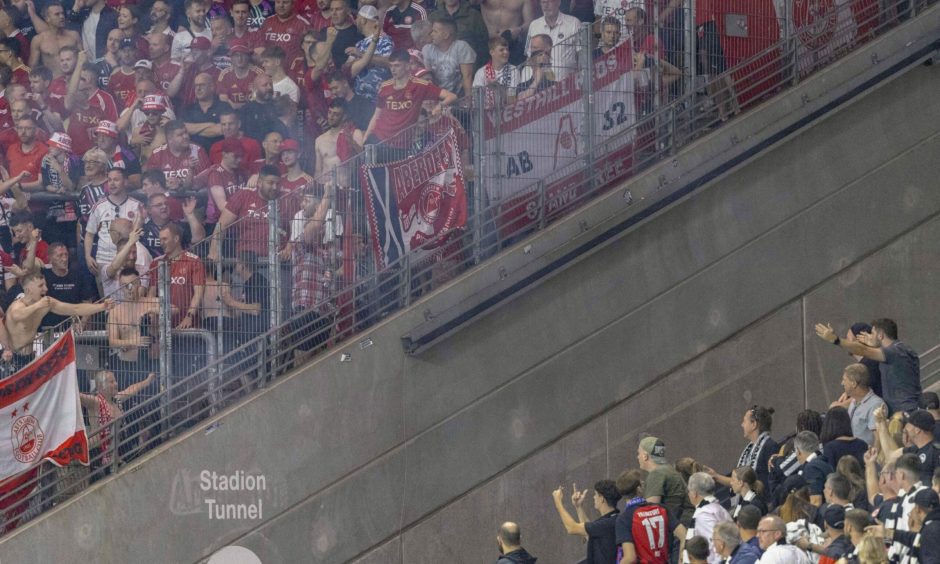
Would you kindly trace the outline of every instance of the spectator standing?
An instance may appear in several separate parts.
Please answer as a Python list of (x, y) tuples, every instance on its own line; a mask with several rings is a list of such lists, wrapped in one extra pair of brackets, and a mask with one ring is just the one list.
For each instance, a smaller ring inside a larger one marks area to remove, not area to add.
[(20, 16), (19, 11), (13, 6), (6, 6), (0, 10), (0, 32), (3, 36), (16, 42), (16, 54), (23, 60), (29, 60), (30, 56), (30, 41), (16, 26), (16, 21)]
[(693, 515), (692, 526), (687, 528), (687, 540), (698, 535), (709, 541), (709, 552), (707, 560), (710, 564), (717, 564), (721, 559), (711, 542), (715, 525), (722, 522), (732, 522), (731, 516), (725, 508), (721, 506), (715, 497), (715, 480), (705, 472), (697, 472), (690, 477), (687, 488), (689, 500), (695, 508)]
[(870, 446), (874, 446), (874, 432), (877, 426), (874, 414), (875, 410), (884, 405), (884, 401), (876, 395), (869, 385), (869, 370), (864, 364), (856, 363), (849, 365), (844, 369), (841, 382), (844, 391), (840, 398), (832, 403), (829, 407), (843, 407), (847, 409), (851, 420), (852, 433), (856, 437), (864, 441)]
[[(240, 44), (249, 49), (249, 52), (253, 52), (253, 49), (262, 43), (258, 30), (259, 26), (253, 28), (249, 26), (251, 11), (253, 6), (250, 0), (235, 0), (231, 3), (230, 14), (232, 21), (232, 34), (230, 40), (230, 48), (236, 44)], [(273, 13), (273, 8), (272, 6), (270, 12), (260, 18), (262, 24), (264, 19)], [(261, 2), (266, 4), (265, 0)]]
[(679, 474), (667, 461), (665, 457), (665, 446), (662, 440), (655, 437), (646, 437), (640, 441), (637, 453), (637, 458), (640, 468), (648, 473), (645, 481), (644, 494), (648, 502), (662, 504), (677, 521), (688, 528), (691, 524), (694, 508), (688, 499), (686, 486)]
[(759, 560), (760, 564), (812, 564), (812, 561), (805, 551), (793, 545), (787, 544), (787, 530), (786, 525), (782, 519), (774, 514), (761, 519), (757, 529), (760, 546), (764, 553)]
[(833, 504), (826, 507), (823, 512), (826, 539), (824, 544), (816, 544), (810, 541), (809, 537), (805, 536), (794, 541), (794, 545), (803, 550), (817, 554), (824, 558), (819, 562), (833, 562), (851, 553), (854, 548), (849, 539), (844, 533), (845, 523), (845, 507)]
[(92, 209), (96, 203), (107, 195), (108, 172), (107, 155), (99, 149), (91, 149), (82, 158), (84, 166), (84, 175), (79, 179), (82, 186), (79, 196), (79, 221), (83, 231), (87, 223)]
[[(70, 304), (91, 303), (96, 297), (97, 291), (94, 284), (89, 277), (76, 269), (70, 267), (70, 254), (67, 246), (60, 242), (55, 242), (48, 245), (49, 263), (42, 271), (47, 287), (47, 295), (59, 301)], [(53, 327), (58, 326), (69, 319), (70, 317), (49, 312), (42, 320), (41, 327)]]
[(737, 527), (743, 543), (751, 546), (758, 550), (758, 555), (762, 553), (757, 531), (760, 519), (763, 517), (756, 506), (748, 505), (741, 508), (737, 518)]
[[(616, 480), (617, 491), (626, 501), (623, 509), (615, 521), (615, 542), (622, 551), (622, 562), (644, 562), (660, 564), (676, 560), (670, 560), (670, 551), (673, 544), (673, 535), (678, 523), (677, 519), (662, 505), (650, 502), (644, 498), (644, 490), (643, 481), (647, 475), (645, 470), (630, 470), (622, 473)], [(656, 534), (643, 534), (648, 530), (644, 522), (650, 524), (657, 523)]]
[(143, 163), (149, 162), (151, 156), (157, 148), (165, 145), (167, 139), (164, 124), (168, 122), (166, 115), (167, 108), (162, 96), (148, 95), (142, 99), (142, 103), (135, 102), (132, 111), (137, 111), (136, 106), (140, 106), (144, 119), (134, 128), (130, 137), (130, 142), (137, 150)]
[(823, 455), (834, 467), (843, 456), (850, 455), (856, 458), (860, 464), (864, 465), (864, 454), (869, 448), (866, 442), (853, 436), (851, 421), (847, 411), (843, 408), (837, 406), (830, 409), (824, 418), (819, 440), (823, 445)]
[(206, 74), (210, 76), (209, 84), (213, 89), (214, 97), (214, 86), (217, 81), (221, 71), (213, 62), (211, 42), (203, 37), (196, 37), (190, 47), (190, 53), (183, 64), (182, 84), (178, 98), (180, 106), (184, 107), (194, 103), (198, 100), (196, 90), (197, 77), (201, 74)]
[[(162, 34), (151, 34), (148, 39), (149, 60), (139, 61), (135, 65), (135, 69), (143, 63), (150, 63), (156, 84), (165, 95), (172, 98), (177, 95), (182, 85), (182, 64), (178, 61), (171, 57), (171, 46), (176, 44), (170, 36)], [(189, 42), (185, 48), (189, 49)]]
[(794, 440), (794, 445), (797, 455), (797, 459), (801, 466), (799, 472), (803, 482), (809, 487), (810, 501), (814, 506), (819, 507), (823, 501), (823, 493), (826, 478), (834, 471), (831, 465), (822, 454), (818, 436), (810, 431), (801, 431)]
[[(49, 131), (60, 131), (65, 129), (59, 112), (53, 108), (54, 103), (50, 90), (52, 82), (52, 72), (43, 66), (30, 70), (30, 97), (33, 109), (33, 116), (40, 128)], [(65, 109), (60, 107), (63, 99), (59, 99), (58, 103), (60, 111)]]
[(731, 514), (733, 519), (737, 520), (743, 507), (751, 505), (757, 508), (762, 516), (768, 513), (768, 509), (766, 504), (763, 499), (765, 485), (758, 478), (753, 468), (749, 466), (741, 466), (732, 471), (730, 486), (735, 497), (732, 501)]
[(209, 154), (210, 162), (217, 165), (222, 163), (222, 148), (225, 141), (231, 139), (236, 140), (242, 147), (243, 153), (241, 169), (247, 171), (247, 164), (261, 158), (261, 146), (255, 139), (245, 136), (241, 129), (241, 121), (237, 113), (233, 110), (225, 110), (219, 114), (219, 125), (223, 139), (214, 143), (211, 147)]
[(149, 13), (149, 19), (152, 26), (146, 35), (166, 35), (172, 38), (175, 33), (171, 26), (171, 21), (174, 15), (168, 2), (164, 0), (155, 0), (152, 4)]
[(221, 162), (209, 170), (207, 181), (209, 195), (206, 216), (207, 223), (214, 225), (219, 219), (221, 211), (225, 209), (229, 198), (237, 192), (245, 187), (246, 178), (243, 172), (242, 162), (245, 156), (245, 152), (242, 143), (237, 139), (232, 138), (223, 140), (219, 146), (219, 152), (221, 156)]
[[(172, 38), (172, 47), (170, 57), (175, 61), (182, 62), (186, 56), (190, 54), (190, 48), (193, 41), (196, 37), (202, 37), (211, 42), (212, 38), (211, 30), (207, 25), (206, 20), (209, 4), (206, 0), (186, 0), (184, 4), (186, 23)], [(170, 92), (170, 96), (175, 95)]]
[(263, 166), (268, 165), (277, 167), (283, 175), (286, 170), (281, 158), (281, 146), (284, 141), (283, 137), (279, 132), (272, 131), (265, 136), (262, 142), (263, 158), (249, 164), (248, 169), (252, 175), (257, 174)]
[[(869, 370), (870, 386), (876, 395), (883, 398), (884, 394), (881, 384), (881, 378), (880, 363), (876, 360), (859, 355), (849, 353), (857, 362), (862, 364)], [(868, 322), (856, 322), (846, 332), (844, 339), (850, 342), (857, 342), (857, 335), (864, 333), (871, 333), (872, 327)]]
[(271, 79), (275, 97), (286, 96), (295, 104), (299, 102), (299, 88), (295, 82), (286, 74), (284, 65), (285, 53), (279, 46), (271, 46), (264, 49), (261, 55), (262, 67)]
[(331, 104), (327, 116), (327, 131), (317, 138), (315, 142), (315, 179), (322, 184), (333, 180), (332, 172), (336, 170), (335, 183), (339, 186), (345, 188), (351, 187), (351, 180), (350, 171), (342, 164), (361, 151), (364, 133), (356, 128), (355, 124), (346, 119), (345, 104), (340, 100), (334, 100)]
[(898, 339), (897, 325), (892, 319), (883, 318), (873, 321), (871, 333), (859, 333), (857, 341), (840, 340), (829, 325), (817, 324), (815, 329), (818, 336), (824, 340), (848, 350), (850, 354), (862, 356), (879, 362), (883, 392), (883, 398), (891, 412), (916, 410), (918, 397), (921, 392), (919, 357), (908, 345)]
[(80, 65), (76, 67), (69, 82), (68, 91), (65, 101), (65, 109), (71, 113), (67, 132), (72, 140), (73, 150), (77, 153), (82, 154), (95, 145), (94, 132), (99, 122), (103, 120), (115, 122), (118, 118), (117, 107), (114, 100), (110, 94), (98, 88), (97, 81), (97, 69), (91, 64), (85, 62), (83, 53), (79, 53), (79, 59)]
[(497, 545), (501, 556), (497, 559), (496, 564), (535, 564), (537, 558), (531, 555), (521, 544), (521, 532), (519, 526), (513, 522), (505, 522), (500, 526), (497, 536)]
[(527, 70), (530, 78), (520, 83), (517, 89), (519, 99), (524, 99), (534, 95), (539, 92), (552, 87), (555, 83), (554, 75), (551, 69), (552, 41), (548, 35), (540, 34), (532, 38), (529, 44), (529, 51), (530, 55), (525, 68), (520, 74), (524, 74)]
[(46, 5), (43, 17), (48, 29), (39, 33), (31, 40), (29, 66), (34, 67), (41, 65), (56, 71), (56, 57), (65, 46), (73, 47), (76, 51), (80, 50), (81, 39), (78, 33), (65, 28), (66, 20), (64, 10), (61, 4), (53, 2)]
[(327, 53), (337, 67), (341, 66), (345, 60), (348, 49), (355, 46), (363, 37), (354, 24), (350, 11), (348, 0), (331, 0), (330, 7), (331, 26), (324, 30), (322, 37), (325, 48), (320, 62), (324, 67), (328, 66), (326, 61), (322, 59)]
[(112, 221), (119, 218), (127, 219), (133, 223), (143, 212), (143, 205), (127, 193), (126, 173), (121, 169), (113, 169), (107, 173), (108, 183), (108, 191), (107, 196), (99, 200), (91, 209), (84, 237), (84, 252), (86, 264), (94, 275), (103, 274), (103, 265), (112, 263), (117, 253), (116, 243), (111, 239), (109, 227)]
[(194, 143), (208, 152), (212, 145), (223, 138), (219, 122), (220, 117), (224, 112), (232, 110), (229, 105), (221, 101), (215, 94), (215, 86), (216, 80), (211, 73), (200, 73), (194, 76), (194, 92), (195, 102), (181, 109), (180, 118), (186, 125), (186, 129)]
[(29, 90), (29, 75), (30, 69), (23, 61), (20, 57), (17, 51), (17, 43), (15, 39), (5, 38), (0, 41), (0, 63), (7, 65), (11, 71), (11, 84), (18, 84)]
[[(113, 260), (109, 263), (100, 263), (101, 274), (99, 277), (101, 282), (102, 294), (107, 297), (118, 296), (120, 292), (119, 273), (126, 268), (132, 268), (139, 272), (146, 272), (154, 258), (140, 242), (142, 217), (141, 215), (133, 222), (124, 218), (117, 218), (112, 221), (109, 227), (109, 234), (117, 249)], [(144, 286), (149, 285), (149, 278), (142, 280)]]
[(235, 109), (239, 109), (249, 101), (252, 93), (252, 86), (256, 78), (265, 71), (250, 64), (250, 48), (241, 42), (233, 43), (229, 50), (232, 63), (231, 67), (222, 71), (219, 76), (217, 89), (220, 100), (229, 104)]
[[(216, 226), (216, 230), (225, 233), (226, 229), (236, 221), (240, 220), (235, 246), (235, 253), (248, 251), (261, 256), (268, 256), (269, 227), (268, 218), (270, 201), (281, 196), (280, 187), (281, 177), (279, 169), (271, 165), (266, 165), (261, 168), (256, 189), (239, 190), (229, 198)], [(279, 206), (280, 223), (287, 227), (295, 212), (286, 205)], [(210, 248), (209, 259), (218, 262), (220, 251), (217, 238), (213, 238)]]
[[(736, 468), (744, 466), (750, 467), (755, 471), (757, 479), (764, 484), (769, 484), (768, 469), (769, 458), (778, 451), (779, 445), (771, 436), (773, 409), (755, 405), (747, 410), (743, 417), (741, 425), (744, 437), (749, 441), (739, 457)], [(733, 478), (717, 474), (714, 470), (708, 468), (710, 474), (721, 486), (729, 487)]]
[(521, 64), (526, 57), (525, 45), (527, 41), (528, 28), (535, 18), (535, 3), (528, 0), (483, 0), (480, 4), (481, 13), (491, 37), (498, 36), (503, 38), (509, 43), (510, 57), (510, 62), (515, 65)]
[(300, 46), (301, 39), (306, 31), (311, 27), (310, 22), (295, 12), (295, 0), (274, 0), (274, 15), (265, 19), (260, 30), (263, 45), (256, 46), (255, 53), (261, 55), (264, 49), (268, 47), (280, 47), (285, 55), (282, 63), (286, 72), (286, 65), (295, 58), (303, 55)]
[(552, 46), (551, 58), (554, 80), (561, 81), (569, 74), (577, 70), (579, 41), (577, 37), (581, 24), (577, 18), (560, 12), (560, 0), (540, 0), (543, 16), (532, 21), (528, 28), (528, 39), (525, 53), (530, 56), (533, 49), (531, 43), (533, 38), (538, 35), (546, 35), (550, 37)]
[(162, 244), (160, 233), (167, 225), (174, 224), (181, 228), (181, 245), (184, 250), (189, 248), (191, 243), (203, 240), (206, 235), (205, 229), (202, 223), (196, 215), (196, 201), (194, 197), (187, 199), (182, 209), (186, 221), (172, 221), (170, 211), (167, 194), (158, 193), (148, 196), (148, 218), (142, 229), (141, 242), (153, 258), (167, 254)]
[(563, 498), (564, 492), (562, 486), (555, 490), (552, 495), (556, 509), (568, 534), (582, 536), (586, 541), (587, 556), (585, 562), (589, 564), (615, 564), (617, 560), (617, 547), (615, 535), (615, 528), (618, 515), (617, 503), (621, 497), (614, 482), (610, 480), (600, 480), (594, 484), (594, 508), (601, 516), (597, 519), (589, 522), (582, 506), (588, 490), (579, 491), (573, 486), (571, 499), (579, 519), (574, 519), (564, 507)]
[(344, 104), (344, 113), (347, 118), (352, 121), (356, 128), (363, 131), (367, 129), (376, 109), (375, 102), (355, 93), (350, 86), (348, 78), (341, 71), (336, 71), (329, 77), (329, 88), (334, 100), (341, 100)]
[(287, 127), (280, 121), (277, 109), (272, 102), (274, 93), (272, 80), (266, 73), (260, 73), (255, 79), (253, 86), (253, 98), (239, 109), (239, 113), (243, 130), (246, 135), (255, 139), (262, 139), (269, 133), (273, 131), (280, 133), (284, 137), (288, 137)]
[(519, 83), (519, 69), (513, 65), (509, 64), (509, 43), (505, 38), (497, 36), (489, 39), (489, 52), (490, 60), (481, 68), (476, 71), (472, 85), (474, 87), (487, 87), (485, 94), (485, 105), (487, 109), (496, 107), (497, 100), (501, 100), (503, 104), (514, 102), (516, 97), (516, 89)]
[(117, 55), (119, 66), (113, 69), (110, 75), (107, 88), (121, 108), (126, 108), (134, 99), (136, 87), (136, 72), (133, 67), (138, 57), (138, 52), (135, 40), (126, 38), (121, 40)]
[(160, 231), (160, 241), (165, 254), (154, 261), (150, 266), (150, 288), (147, 295), (154, 298), (159, 294), (157, 279), (159, 261), (166, 261), (169, 265), (170, 303), (174, 313), (172, 323), (175, 329), (188, 329), (199, 326), (199, 316), (205, 291), (205, 268), (200, 258), (195, 254), (185, 251), (183, 247), (183, 229), (175, 223), (167, 223)]
[(240, 343), (245, 343), (268, 330), (270, 325), (270, 303), (269, 298), (270, 284), (266, 276), (260, 271), (261, 257), (256, 253), (249, 251), (242, 251), (237, 254), (234, 272), (244, 280), (244, 300), (233, 297), (227, 287), (223, 287), (221, 294), (222, 302), (237, 314), (236, 326), (241, 330)]
[[(78, 48), (72, 45), (66, 45), (60, 49), (57, 64), (53, 67), (44, 67), (50, 68), (55, 76), (49, 87), (49, 96), (53, 111), (59, 114), (63, 119), (68, 116), (65, 111), (64, 103), (66, 94), (68, 89), (68, 82), (73, 73), (78, 61)], [(30, 68), (35, 68), (32, 64)]]
[(180, 187), (187, 189), (192, 187), (195, 176), (209, 167), (209, 160), (204, 149), (191, 142), (185, 123), (175, 120), (166, 124), (164, 128), (167, 142), (155, 150), (144, 166), (145, 170), (162, 170), (167, 180), (168, 186), (173, 182), (178, 182)]
[(453, 92), (460, 97), (469, 94), (471, 90), (474, 70), (476, 59), (476, 54), (469, 44), (457, 38), (457, 26), (453, 19), (445, 15), (433, 21), (431, 32), (431, 44), (424, 46), (422, 54), (425, 65), (431, 73), (435, 83), (443, 89)]
[(428, 19), (427, 11), (422, 5), (411, 0), (395, 0), (386, 11), (383, 24), (383, 29), (391, 38), (397, 50), (406, 50), (414, 48), (411, 32), (412, 27), (416, 22)]
[[(445, 17), (454, 20), (457, 29), (456, 39), (466, 42), (476, 54), (476, 67), (478, 68), (489, 61), (488, 46), (489, 34), (480, 11), (473, 8), (467, 0), (443, 0), (436, 11), (432, 12), (429, 18), (433, 21)], [(508, 54), (508, 42), (507, 44), (507, 56)]]
[(426, 100), (440, 101), (434, 108), (433, 112), (438, 113), (445, 107), (453, 104), (457, 99), (456, 95), (427, 81), (411, 77), (408, 66), (410, 56), (404, 51), (397, 51), (390, 56), (390, 68), (393, 80), (384, 83), (380, 89), (377, 101), (377, 107), (365, 135), (367, 143), (386, 142), (386, 149), (391, 148), (388, 155), (380, 156), (382, 161), (393, 160), (404, 155), (404, 151), (411, 141), (406, 135), (397, 135), (417, 122), (422, 103)]
[(711, 542), (716, 554), (728, 564), (754, 564), (761, 556), (761, 549), (742, 541), (737, 526), (729, 522), (722, 522), (715, 525), (712, 533)]
[(899, 544), (910, 550), (910, 562), (918, 562), (924, 564), (935, 564), (940, 561), (940, 496), (932, 490), (924, 490), (919, 492), (913, 497), (911, 515), (910, 520), (914, 526), (908, 531), (903, 531), (899, 529), (887, 531), (886, 538), (893, 540), (895, 544)]
[(75, 0), (71, 9), (67, 10), (65, 15), (69, 22), (79, 27), (82, 41), (90, 60), (94, 61), (105, 56), (107, 37), (110, 31), (116, 29), (118, 16), (116, 11), (107, 5), (106, 0)]
[(43, 159), (48, 152), (48, 146), (36, 138), (37, 125), (31, 117), (24, 117), (17, 122), (16, 129), (18, 138), (17, 142), (8, 146), (6, 150), (6, 157), (9, 164), (9, 172), (11, 176), (16, 176), (23, 172), (28, 174), (19, 184), (22, 190), (31, 192), (43, 189), (41, 173), (41, 167)]
[(364, 38), (356, 44), (355, 51), (350, 53), (349, 58), (351, 62), (349, 74), (355, 78), (355, 93), (369, 100), (375, 100), (381, 84), (391, 77), (388, 67), (388, 58), (393, 51), (394, 45), (390, 36), (382, 32), (377, 11), (373, 6), (364, 6), (357, 16), (357, 25)]
[(95, 129), (95, 140), (97, 148), (109, 155), (108, 168), (122, 168), (127, 172), (130, 185), (135, 188), (141, 186), (141, 171), (140, 162), (136, 154), (122, 146), (119, 141), (119, 133), (115, 123), (107, 120), (100, 120)]

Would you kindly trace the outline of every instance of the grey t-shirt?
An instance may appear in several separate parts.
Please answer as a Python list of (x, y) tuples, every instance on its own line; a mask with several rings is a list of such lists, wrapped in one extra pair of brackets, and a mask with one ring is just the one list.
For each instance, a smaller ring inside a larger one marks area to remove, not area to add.
[(881, 347), (885, 357), (885, 362), (879, 364), (882, 380), (883, 397), (892, 413), (917, 409), (918, 405), (918, 398), (921, 392), (919, 357), (909, 346), (900, 341), (895, 341), (890, 345)]
[(442, 88), (459, 95), (468, 94), (462, 92), (462, 76), (460, 68), (460, 64), (473, 64), (476, 59), (476, 55), (472, 48), (464, 40), (456, 40), (447, 51), (442, 51), (432, 44), (425, 45), (422, 50), (425, 66), (432, 74), (435, 84)]

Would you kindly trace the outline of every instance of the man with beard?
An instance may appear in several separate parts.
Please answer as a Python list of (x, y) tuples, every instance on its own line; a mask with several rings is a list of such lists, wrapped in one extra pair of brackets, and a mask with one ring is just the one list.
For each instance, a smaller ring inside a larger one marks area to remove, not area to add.
[(255, 139), (263, 139), (268, 133), (275, 131), (281, 134), (283, 139), (289, 136), (287, 128), (279, 118), (277, 110), (272, 102), (274, 93), (272, 79), (267, 75), (262, 73), (257, 76), (253, 85), (253, 99), (240, 108), (239, 112), (241, 117), (242, 128), (246, 135)]

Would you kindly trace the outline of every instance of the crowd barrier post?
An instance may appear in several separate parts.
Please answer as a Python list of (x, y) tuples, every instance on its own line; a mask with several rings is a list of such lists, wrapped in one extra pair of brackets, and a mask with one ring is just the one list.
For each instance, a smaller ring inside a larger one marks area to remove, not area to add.
[(158, 288), (160, 319), (158, 332), (160, 344), (159, 348), (161, 392), (161, 419), (166, 422), (163, 426), (165, 440), (169, 438), (170, 428), (169, 422), (170, 408), (171, 367), (172, 359), (172, 321), (173, 317), (171, 309), (169, 264), (167, 260), (161, 260), (158, 264)]
[(268, 262), (270, 290), (269, 295), (269, 305), (271, 313), (269, 320), (270, 324), (269, 329), (275, 329), (280, 326), (282, 317), (281, 296), (280, 263), (278, 253), (279, 249), (280, 233), (279, 199), (275, 198), (268, 202), (268, 225), (269, 229), (268, 254)]
[(680, 9), (685, 10), (684, 19), (684, 28), (683, 32), (686, 36), (685, 45), (686, 46), (684, 55), (685, 61), (685, 74), (684, 79), (686, 86), (684, 90), (685, 94), (690, 95), (694, 92), (697, 74), (696, 69), (697, 38), (698, 36), (696, 28), (696, 0), (687, 0), (687, 4)]
[[(482, 213), (485, 207), (484, 162), (484, 156), (486, 140), (486, 87), (475, 87), (473, 91), (473, 105), (476, 109), (473, 132), (473, 152), (474, 162), (473, 201), (474, 210), (471, 219), (474, 223), (474, 264), (478, 264), (482, 257), (483, 229)], [(498, 100), (502, 96), (494, 96)]]
[(594, 150), (595, 138), (594, 125), (595, 121), (594, 116), (595, 106), (594, 91), (592, 45), (593, 39), (593, 26), (589, 23), (582, 23), (578, 40), (580, 44), (581, 57), (579, 55), (582, 91), (583, 115), (582, 129), (585, 151), (585, 166), (589, 169), (592, 165), (594, 158)]

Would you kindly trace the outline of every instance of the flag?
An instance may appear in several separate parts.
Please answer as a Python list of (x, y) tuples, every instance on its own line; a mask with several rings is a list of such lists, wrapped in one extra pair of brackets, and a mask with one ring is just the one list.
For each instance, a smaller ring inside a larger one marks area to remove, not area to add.
[(70, 329), (38, 358), (6, 380), (0, 381), (0, 481), (0, 509), (6, 509), (27, 495), (33, 487), (24, 485), (43, 461), (49, 461), (61, 467), (75, 461), (87, 465), (89, 461), (88, 443), (79, 398), (74, 337)]
[(439, 248), (450, 239), (449, 235), (465, 227), (468, 210), (462, 168), (456, 135), (452, 129), (418, 154), (399, 161), (377, 165), (362, 165), (361, 173), (366, 192), (366, 205), (372, 236), (372, 241), (377, 270), (383, 270), (403, 256), (415, 250), (430, 250)]

